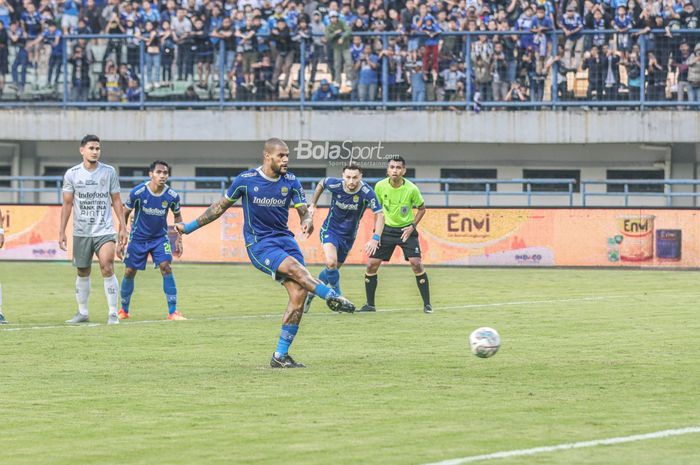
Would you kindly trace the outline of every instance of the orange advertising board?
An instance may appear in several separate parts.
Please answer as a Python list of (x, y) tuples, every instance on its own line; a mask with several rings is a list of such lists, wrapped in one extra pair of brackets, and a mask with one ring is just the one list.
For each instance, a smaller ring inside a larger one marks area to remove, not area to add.
[[(421, 246), (426, 264), (485, 266), (585, 266), (608, 267), (641, 266), (688, 268), (700, 267), (700, 210), (640, 209), (538, 209), (495, 208), (483, 209), (454, 208), (430, 208), (419, 227)], [(35, 260), (67, 260), (71, 255), (59, 249), (57, 240), (61, 206), (2, 206), (5, 217), (5, 247), (0, 250), (0, 259)], [(247, 263), (248, 259), (242, 236), (243, 210), (234, 206), (221, 219), (185, 237), (183, 261)], [(323, 263), (323, 255), (318, 232), (328, 210), (320, 208), (315, 216), (316, 232), (308, 239), (300, 234), (298, 216), (290, 211), (290, 228), (294, 232), (308, 263)], [(374, 219), (372, 213), (367, 213), (361, 222), (355, 246), (345, 263), (352, 264), (366, 263), (362, 245), (371, 237)], [(183, 207), (183, 217), (188, 221), (202, 213), (206, 207)], [(391, 261), (399, 264), (403, 259), (398, 248)]]

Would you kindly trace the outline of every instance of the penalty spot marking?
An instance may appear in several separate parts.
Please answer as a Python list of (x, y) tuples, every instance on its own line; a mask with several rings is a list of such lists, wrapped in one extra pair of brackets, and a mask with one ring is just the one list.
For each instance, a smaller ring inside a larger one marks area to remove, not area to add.
[(671, 437), (697, 433), (700, 433), (700, 426), (694, 426), (677, 429), (672, 429), (643, 434), (621, 437), (562, 444), (553, 446), (547, 446), (525, 449), (498, 452), (494, 453), (460, 458), (431, 463), (425, 465), (459, 465), (497, 459), (532, 455), (567, 450), (594, 447), (604, 445), (611, 445)]

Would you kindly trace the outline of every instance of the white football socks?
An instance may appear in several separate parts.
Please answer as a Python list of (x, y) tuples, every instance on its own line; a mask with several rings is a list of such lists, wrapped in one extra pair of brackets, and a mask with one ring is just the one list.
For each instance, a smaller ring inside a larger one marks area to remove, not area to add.
[(83, 315), (88, 315), (88, 306), (87, 306), (90, 293), (90, 277), (82, 277), (78, 276), (76, 280), (76, 298), (78, 305), (78, 311)]
[(108, 305), (109, 310), (109, 314), (116, 314), (118, 305), (119, 297), (119, 284), (115, 274), (107, 278), (104, 278), (104, 289)]

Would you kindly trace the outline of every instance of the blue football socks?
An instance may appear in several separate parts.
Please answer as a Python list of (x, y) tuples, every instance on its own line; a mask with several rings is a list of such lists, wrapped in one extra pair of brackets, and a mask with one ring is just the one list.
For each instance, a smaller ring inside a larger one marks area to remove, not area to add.
[(299, 327), (298, 325), (282, 325), (281, 333), (280, 334), (278, 344), (274, 355), (277, 358), (281, 357), (287, 354), (290, 346), (292, 343), (296, 334), (297, 334)]
[(130, 300), (134, 290), (134, 278), (127, 278), (126, 276), (122, 279), (121, 286), (121, 307), (127, 314), (129, 310)]
[(163, 289), (166, 296), (169, 314), (174, 313), (177, 309), (177, 290), (173, 274), (172, 273), (167, 275), (163, 276)]

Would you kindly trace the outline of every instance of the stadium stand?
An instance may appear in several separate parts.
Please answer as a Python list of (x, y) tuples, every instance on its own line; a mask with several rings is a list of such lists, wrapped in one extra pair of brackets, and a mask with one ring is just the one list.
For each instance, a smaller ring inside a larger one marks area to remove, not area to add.
[(349, 105), (425, 107), (431, 105), (453, 108), (466, 105), (476, 110), (502, 107), (589, 106), (597, 108), (621, 105), (700, 107), (700, 19), (697, 0), (630, 1), (474, 0), (442, 1), (389, 0), (295, 1), (246, 0), (133, 2), (116, 0), (44, 1), (0, 0), (0, 103), (99, 102), (130, 105), (152, 103), (177, 106), (179, 101), (205, 105), (212, 102), (252, 102), (256, 106), (311, 101), (328, 107)]

